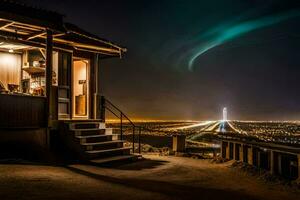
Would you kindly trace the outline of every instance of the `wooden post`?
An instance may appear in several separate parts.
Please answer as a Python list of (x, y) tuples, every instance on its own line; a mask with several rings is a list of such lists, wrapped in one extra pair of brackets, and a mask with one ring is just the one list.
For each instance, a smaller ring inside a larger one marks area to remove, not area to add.
[(297, 159), (298, 163), (297, 161), (298, 165), (297, 164), (298, 167), (298, 177), (296, 181), (299, 183), (300, 183), (300, 154), (297, 154)]
[(51, 93), (52, 81), (52, 73), (53, 69), (52, 62), (53, 42), (53, 35), (51, 30), (47, 30), (46, 47), (46, 99), (47, 97), (46, 113), (45, 111), (47, 122), (47, 127), (50, 127), (51, 125), (52, 118), (51, 105), (51, 99), (52, 91)]
[(176, 135), (174, 136), (173, 137), (173, 151), (176, 152), (184, 152), (185, 150), (185, 137), (186, 139), (185, 135)]
[(135, 126), (133, 126), (132, 129), (133, 133), (132, 134), (132, 145), (133, 155), (135, 152)]
[(245, 163), (248, 163), (248, 148), (246, 144), (244, 144), (242, 145), (243, 149), (242, 147), (243, 155), (242, 161)]
[(243, 153), (244, 144), (240, 144), (239, 153), (239, 160), (243, 162), (244, 162), (244, 151)]
[(277, 158), (278, 164), (277, 162), (278, 166), (278, 174), (281, 175), (282, 175), (282, 156), (279, 152), (278, 154), (278, 158), (277, 156), (278, 160)]
[(223, 141), (221, 141), (220, 155), (221, 158), (223, 158), (223, 151), (224, 153), (223, 145)]
[(261, 168), (261, 153), (260, 149), (257, 149), (256, 156), (257, 154), (257, 167), (260, 168)]
[(138, 141), (139, 145), (139, 154), (141, 154), (141, 135), (142, 127), (139, 127)]
[(229, 159), (235, 160), (234, 159), (235, 156), (234, 155), (235, 151), (234, 153), (235, 147), (233, 146), (235, 146), (233, 142), (230, 142), (229, 145)]
[(237, 160), (236, 155), (236, 146), (237, 144), (236, 143), (232, 143), (233, 145), (232, 144), (233, 150), (233, 160)]
[(244, 145), (243, 152), (243, 162), (248, 163), (248, 147), (245, 143)]
[(270, 172), (271, 174), (275, 174), (275, 152), (271, 150), (270, 153)]
[(105, 107), (106, 101), (105, 103), (105, 98), (104, 96), (100, 96), (99, 109), (100, 109), (99, 118), (97, 118), (102, 120), (102, 122), (105, 122)]
[(250, 148), (247, 149), (248, 153), (248, 164), (253, 165), (253, 148), (251, 145)]
[(227, 144), (226, 146), (227, 143), (223, 141), (221, 143), (221, 157), (225, 159), (226, 159), (226, 155), (227, 153), (226, 154), (227, 150), (226, 152)]
[(226, 159), (230, 160), (228, 159), (230, 159), (230, 146), (229, 148), (230, 144), (231, 143), (227, 142), (226, 149)]
[(98, 54), (95, 54), (93, 58), (93, 70), (94, 68), (93, 81), (94, 94), (93, 103), (93, 118), (96, 119), (100, 119), (101, 117), (101, 105), (100, 86), (99, 62), (98, 57), (99, 57)]

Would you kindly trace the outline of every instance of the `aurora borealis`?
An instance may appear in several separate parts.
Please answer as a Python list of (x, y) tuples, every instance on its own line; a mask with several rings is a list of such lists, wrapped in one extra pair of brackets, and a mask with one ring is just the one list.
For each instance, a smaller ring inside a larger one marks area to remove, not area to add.
[(267, 16), (258, 19), (243, 21), (245, 22), (241, 22), (231, 25), (221, 25), (214, 29), (213, 31), (209, 31), (201, 36), (198, 40), (205, 41), (204, 44), (194, 48), (190, 51), (192, 55), (190, 57), (188, 62), (188, 66), (189, 70), (193, 70), (193, 64), (197, 58), (211, 49), (228, 41), (236, 38), (244, 34), (246, 34), (254, 30), (262, 28), (276, 24), (294, 17), (298, 17), (300, 14), (300, 10), (293, 10), (288, 12), (280, 13), (275, 15)]
[(148, 119), (176, 119), (217, 120), (222, 118), (221, 111), (223, 107), (227, 107), (229, 119), (248, 120), (300, 120), (300, 98), (299, 87), (300, 61), (299, 57), (300, 47), (300, 36), (299, 15), (300, 1), (296, 0), (153, 0), (116, 0), (104, 1), (88, 0), (84, 1), (58, 0), (19, 0), (29, 4), (60, 12), (66, 14), (66, 19), (92, 33), (126, 47), (128, 51), (123, 59), (111, 59), (103, 60), (101, 67), (102, 76), (100, 88), (103, 94), (127, 113), (130, 117)]

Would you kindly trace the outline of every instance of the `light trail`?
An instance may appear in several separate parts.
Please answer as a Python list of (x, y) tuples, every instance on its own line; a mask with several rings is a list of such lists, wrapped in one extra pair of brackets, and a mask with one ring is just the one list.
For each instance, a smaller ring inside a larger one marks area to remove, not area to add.
[(204, 130), (204, 131), (211, 132), (215, 130), (219, 125), (220, 127), (220, 123), (222, 122), (218, 121), (213, 125), (211, 126)]
[(186, 141), (192, 144), (194, 144), (200, 146), (214, 148), (220, 148), (220, 146), (221, 145), (212, 143), (204, 142), (196, 141), (189, 139)]
[(227, 121), (227, 123), (230, 127), (232, 129), (236, 132), (242, 134), (246, 134), (247, 136), (247, 132), (244, 131), (235, 127), (234, 126), (231, 122)]
[(179, 127), (170, 128), (169, 130), (180, 130), (194, 128), (202, 126), (205, 126), (213, 123), (216, 121), (207, 121), (203, 122), (191, 125)]
[(300, 126), (299, 121), (280, 122), (270, 121), (226, 121), (222, 120), (220, 121), (215, 121), (209, 124), (205, 127), (201, 129), (197, 129), (195, 133), (187, 137), (187, 141), (195, 141), (200, 142), (199, 145), (201, 145), (201, 137), (207, 134), (227, 134), (225, 133), (232, 134), (236, 134), (242, 137), (246, 138), (251, 136), (251, 138), (256, 137), (260, 142), (274, 143), (274, 142), (283, 144), (287, 144), (300, 145)]

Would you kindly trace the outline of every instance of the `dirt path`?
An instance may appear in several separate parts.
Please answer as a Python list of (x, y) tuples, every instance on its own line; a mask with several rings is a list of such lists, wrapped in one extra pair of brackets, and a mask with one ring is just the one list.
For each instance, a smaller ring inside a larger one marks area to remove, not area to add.
[(237, 199), (278, 199), (282, 200), (297, 199), (300, 193), (279, 185), (266, 184), (237, 170), (231, 169), (227, 166), (231, 163), (223, 164), (212, 164), (207, 160), (198, 160), (187, 158), (146, 155), (147, 160), (137, 162), (117, 167), (109, 168), (85, 165), (52, 166), (48, 166), (28, 164), (0, 164), (0, 199), (68, 199), (103, 199), (107, 200), (112, 199), (144, 199), (211, 199), (228, 199), (232, 200)]

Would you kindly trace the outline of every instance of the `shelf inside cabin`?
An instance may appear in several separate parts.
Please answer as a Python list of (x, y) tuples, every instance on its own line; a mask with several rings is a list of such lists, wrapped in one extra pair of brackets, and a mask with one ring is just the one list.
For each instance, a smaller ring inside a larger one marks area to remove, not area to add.
[(23, 70), (30, 74), (38, 74), (45, 73), (45, 68), (41, 67), (26, 67), (21, 69)]

